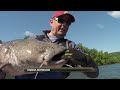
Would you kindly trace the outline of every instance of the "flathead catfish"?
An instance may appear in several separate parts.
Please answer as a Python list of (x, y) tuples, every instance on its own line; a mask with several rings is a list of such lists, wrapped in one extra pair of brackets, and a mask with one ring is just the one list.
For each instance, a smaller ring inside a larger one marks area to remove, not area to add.
[(17, 40), (14, 40), (3, 43), (2, 44), (0, 47), (0, 69), (7, 74), (14, 76), (18, 75), (29, 74), (32, 72), (24, 72), (24, 69), (44, 67), (46, 68), (51, 67), (61, 67), (68, 61), (64, 60), (52, 60), (52, 58), (56, 55), (60, 54), (64, 54), (64, 53), (66, 50), (66, 48), (60, 45), (54, 43), (48, 42), (38, 41), (40, 40), (34, 39), (21, 39)]

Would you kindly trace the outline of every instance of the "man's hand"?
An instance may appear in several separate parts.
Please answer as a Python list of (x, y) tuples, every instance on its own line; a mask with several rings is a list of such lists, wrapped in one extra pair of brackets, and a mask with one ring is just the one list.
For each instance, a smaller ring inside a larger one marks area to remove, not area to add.
[(92, 67), (96, 69), (96, 72), (87, 72), (83, 74), (85, 74), (89, 77), (91, 78), (95, 78), (98, 77), (99, 73), (99, 69), (97, 65), (92, 58), (88, 55), (84, 54), (84, 53), (79, 51), (75, 48), (70, 48), (70, 49), (66, 51), (65, 56), (64, 54), (65, 59), (69, 59), (69, 61), (70, 62), (66, 63), (76, 67), (77, 66), (81, 65), (83, 67)]
[(68, 49), (65, 53), (65, 54), (62, 58), (66, 60), (69, 60), (69, 63), (74, 66), (78, 65), (85, 66), (86, 66), (87, 62), (87, 60), (84, 53), (83, 53), (79, 51), (75, 48), (72, 48)]

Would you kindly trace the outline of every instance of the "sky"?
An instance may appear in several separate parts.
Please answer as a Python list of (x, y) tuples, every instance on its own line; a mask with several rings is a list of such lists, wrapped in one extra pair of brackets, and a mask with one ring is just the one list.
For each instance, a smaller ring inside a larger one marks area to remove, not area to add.
[[(85, 46), (91, 49), (95, 48), (96, 49), (99, 51), (107, 52), (111, 53), (112, 52), (120, 52), (120, 11), (70, 11), (70, 13), (74, 15), (75, 19), (75, 22), (70, 25), (69, 30), (65, 38), (66, 38), (75, 42), (76, 44), (81, 43)], [(0, 11), (0, 40), (2, 40), (4, 42), (13, 40), (18, 39), (23, 39), (25, 35), (30, 35), (32, 36), (39, 35), (43, 34), (42, 30), (50, 30), (51, 28), (49, 21), (51, 18), (54, 11)]]

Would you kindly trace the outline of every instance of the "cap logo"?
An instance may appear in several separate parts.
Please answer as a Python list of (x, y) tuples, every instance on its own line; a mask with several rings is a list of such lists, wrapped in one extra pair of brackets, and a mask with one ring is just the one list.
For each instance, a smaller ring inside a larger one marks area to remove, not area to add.
[(68, 13), (68, 11), (65, 11), (64, 14)]

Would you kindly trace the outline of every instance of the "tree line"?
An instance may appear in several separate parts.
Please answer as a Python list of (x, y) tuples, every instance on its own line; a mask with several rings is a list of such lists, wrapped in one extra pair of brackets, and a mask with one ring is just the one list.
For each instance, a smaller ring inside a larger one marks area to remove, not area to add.
[(98, 65), (112, 64), (119, 63), (120, 63), (120, 51), (119, 53), (115, 55), (114, 53), (103, 52), (102, 50), (100, 51), (96, 50), (98, 49), (92, 48), (94, 49), (89, 49), (89, 48), (82, 45), (82, 43), (78, 43), (80, 44), (77, 44), (78, 49), (79, 48), (85, 53), (90, 55)]

